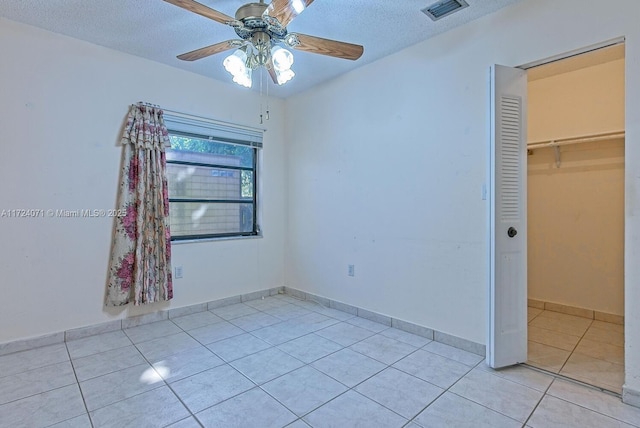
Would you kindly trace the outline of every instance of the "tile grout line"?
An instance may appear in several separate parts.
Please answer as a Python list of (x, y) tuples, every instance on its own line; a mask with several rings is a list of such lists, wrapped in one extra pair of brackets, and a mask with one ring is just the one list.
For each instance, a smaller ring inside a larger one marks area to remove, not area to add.
[(523, 424), (523, 427), (526, 426), (529, 421), (536, 411), (540, 405), (542, 401), (547, 395), (549, 390), (555, 381), (557, 379), (553, 379), (551, 383), (549, 384), (536, 404)]
[[(459, 397), (472, 402), (485, 408), (491, 411), (502, 415), (506, 417), (515, 421), (515, 419), (496, 410), (492, 409), (481, 403), (476, 402), (476, 401), (466, 397), (460, 395), (450, 390), (469, 374), (472, 370), (476, 369), (481, 362), (472, 367), (463, 375), (451, 385), (443, 391), (442, 395), (448, 392), (448, 393), (453, 394)], [(432, 403), (428, 404), (421, 412), (427, 409)], [(492, 373), (487, 373), (490, 374)], [(503, 379), (506, 380), (508, 379)]]
[(567, 359), (561, 368), (558, 374), (560, 374), (564, 368), (567, 363), (571, 358), (574, 354), (577, 348), (584, 338), (584, 337), (588, 331), (588, 327), (587, 329), (584, 333), (579, 339), (575, 346), (574, 347), (571, 351)]
[(77, 375), (75, 365), (72, 358), (69, 350), (65, 341), (65, 349), (69, 358), (69, 362), (72, 368), (78, 389), (80, 393), (82, 399), (86, 414), (92, 428), (94, 428), (93, 420), (91, 416), (85, 399), (85, 395), (81, 387), (80, 382)]
[[(544, 398), (548, 396), (585, 409), (603, 416), (626, 424), (627, 423), (617, 418), (603, 413), (567, 399), (550, 394), (549, 391), (554, 383), (559, 380), (571, 383), (579, 386), (585, 388), (620, 399), (620, 396), (602, 388), (592, 385), (558, 374), (547, 372), (542, 369), (533, 367), (532, 370), (537, 371), (541, 371), (546, 375), (553, 377), (554, 379), (546, 389), (540, 401)], [(529, 420), (539, 405), (539, 402), (527, 420)]]
[[(414, 420), (436, 401), (446, 393), (449, 392), (453, 394), (458, 395), (450, 391), (450, 389), (473, 370), (485, 360), (481, 360), (481, 361), (471, 366), (467, 365), (470, 369), (463, 375), (451, 385), (447, 388), (442, 388), (439, 386), (406, 372), (399, 368), (395, 368), (402, 372), (415, 377), (421, 380), (437, 387), (444, 390), (439, 394), (424, 407), (420, 410), (410, 419), (408, 423), (415, 423), (416, 425), (423, 426), (418, 423)], [(429, 352), (431, 352), (424, 349), (431, 341), (419, 349)], [(492, 411), (495, 411), (479, 403), (475, 403)], [(448, 358), (438, 354), (432, 353), (441, 357)], [(465, 364), (455, 360), (451, 360), (465, 365)], [(465, 399), (467, 398), (461, 397)]]
[[(459, 379), (454, 384), (456, 383), (465, 376), (472, 370), (480, 364), (483, 360), (473, 365), (466, 364), (448, 357), (430, 351), (424, 348), (435, 340), (431, 339), (423, 338), (429, 342), (419, 347), (416, 347), (410, 344), (391, 338), (390, 339), (416, 348), (411, 352), (391, 364), (388, 364), (375, 358), (359, 352), (350, 348), (355, 345), (377, 335), (381, 335), (385, 331), (390, 329), (393, 327), (388, 327), (378, 332), (373, 331), (347, 322), (350, 318), (343, 321), (338, 321), (338, 323), (332, 325), (332, 326), (343, 323), (367, 330), (373, 334), (367, 337), (353, 343), (347, 346), (334, 342), (343, 347), (342, 349), (335, 351), (313, 361), (314, 362), (327, 357), (343, 350), (347, 349), (385, 365), (384, 368), (368, 377), (352, 387), (346, 385), (337, 379), (328, 374), (321, 371), (312, 366), (312, 363), (305, 363), (305, 366), (310, 366), (311, 368), (320, 372), (348, 388), (346, 391), (326, 402), (314, 409), (315, 410), (345, 394), (350, 391), (352, 391), (362, 396), (367, 399), (372, 401), (395, 414), (401, 417), (407, 421), (406, 425), (412, 422), (417, 416), (434, 402), (442, 395), (450, 389), (453, 385), (446, 389), (444, 389), (430, 382), (405, 371), (400, 368), (394, 367), (396, 363), (420, 350), (424, 351), (442, 358), (448, 359), (465, 366), (469, 367), (469, 370)], [(375, 400), (364, 395), (356, 390), (357, 387), (389, 368), (392, 368), (412, 377), (438, 388), (443, 389), (443, 391), (429, 403), (412, 418), (406, 418), (405, 416), (401, 415), (394, 410), (389, 408), (383, 404), (378, 402)], [(290, 372), (281, 375), (269, 381), (270, 382), (281, 377), (285, 376), (293, 371), (297, 370), (296, 368)], [(315, 333), (324, 329), (332, 327), (328, 326), (307, 334)], [(471, 352), (463, 350), (459, 351), (470, 353), (468, 354), (476, 355)], [(313, 410), (304, 414), (300, 419), (312, 412)], [(329, 341), (333, 341), (322, 336), (319, 336)], [(451, 346), (452, 348), (459, 349), (450, 345), (444, 344), (446, 346)], [(297, 339), (292, 339), (289, 341), (296, 340)], [(479, 404), (484, 407), (487, 408), (486, 406)], [(279, 346), (278, 344), (273, 346)], [(494, 411), (496, 410), (488, 409)], [(307, 336), (305, 335), (300, 337)], [(283, 343), (290, 342), (288, 341)]]
[(552, 377), (556, 379), (562, 380), (579, 385), (588, 389), (600, 392), (621, 399), (621, 395), (615, 392), (599, 386), (595, 385), (576, 379), (570, 377), (559, 373), (555, 373), (535, 366), (531, 366), (527, 364), (524, 364), (527, 368), (547, 375)]
[[(412, 419), (407, 418), (382, 404), (370, 398), (365, 396), (355, 389), (360, 385), (379, 374), (383, 371), (394, 367), (392, 367), (397, 361), (391, 364), (388, 364), (354, 350), (349, 349), (352, 346), (379, 334), (391, 328), (390, 326), (378, 332), (377, 332), (346, 322), (353, 317), (343, 321), (337, 319), (337, 323), (331, 325), (308, 333), (302, 336), (289, 340), (278, 345), (275, 345), (268, 342), (274, 348), (279, 349), (278, 346), (306, 336), (342, 323), (367, 330), (373, 334), (367, 337), (353, 343), (347, 346), (340, 344), (322, 336), (318, 336), (337, 344), (342, 347), (342, 348), (317, 359), (309, 363), (302, 361), (304, 365), (288, 372), (280, 375), (262, 384), (257, 386), (292, 413), (299, 418), (296, 420), (301, 420), (306, 423), (303, 418), (314, 411), (336, 399), (350, 391), (360, 395), (366, 399), (371, 401), (379, 405), (406, 420), (408, 425)], [(262, 387), (266, 384), (289, 374), (304, 367), (308, 367), (326, 376), (347, 388), (345, 391), (339, 394), (328, 401), (323, 403), (309, 411), (308, 411), (301, 416), (299, 416)], [(312, 364), (317, 361), (339, 352), (346, 349), (348, 349), (361, 355), (365, 357), (370, 358), (386, 366), (352, 387), (350, 387), (339, 380), (326, 373), (314, 367)], [(405, 358), (419, 350), (433, 341), (432, 339), (428, 343), (416, 349), (399, 360)], [(433, 385), (429, 382), (423, 380), (401, 370), (396, 368), (398, 370), (411, 376)], [(282, 350), (281, 351), (286, 353), (292, 357), (297, 359), (296, 357)], [(397, 341), (400, 343), (405, 343), (403, 342)]]
[(554, 396), (555, 395), (548, 395), (551, 397), (560, 400), (564, 402), (581, 408), (586, 410), (600, 415), (604, 417), (623, 424), (628, 425), (632, 427), (640, 427), (636, 422), (630, 423), (622, 420), (610, 415), (605, 414), (601, 412), (584, 406), (578, 403), (573, 402), (563, 398)]
[[(417, 417), (421, 414), (429, 407), (434, 403), (448, 391), (448, 389), (440, 388), (444, 390), (439, 394), (416, 413), (413, 417), (409, 419), (408, 424), (410, 423), (414, 423), (417, 425), (423, 427), (419, 423), (415, 421)], [(432, 385), (434, 385), (427, 381), (424, 381)]]
[[(466, 376), (471, 371), (478, 368), (484, 360), (475, 365), (473, 368), (452, 385), (445, 391), (456, 395), (462, 398), (473, 402), (481, 406), (506, 417), (519, 423), (524, 427), (537, 408), (539, 404), (546, 395), (556, 378), (555, 376), (551, 376), (554, 378), (546, 388), (542, 391), (521, 383), (495, 374), (489, 371), (486, 371), (479, 369), (488, 374), (500, 378), (500, 379), (531, 390), (542, 393), (540, 398), (525, 421), (524, 423), (515, 419), (514, 418), (499, 411), (491, 408), (470, 398), (464, 397), (450, 390), (456, 384)], [(545, 375), (549, 376), (551, 374), (544, 372)], [(531, 368), (527, 366), (520, 365), (529, 369)]]
[[(249, 389), (245, 391), (240, 392), (217, 403), (207, 407), (196, 413), (201, 413), (210, 408), (236, 397), (259, 386), (257, 383), (256, 383), (246, 375), (237, 369), (224, 359), (214, 352), (210, 350), (207, 346), (192, 336), (185, 330), (181, 327), (174, 323), (179, 328), (190, 337), (192, 338), (197, 342), (204, 348), (220, 359), (224, 363), (217, 366), (194, 373), (184, 378), (175, 381), (178, 382), (189, 378), (205, 372), (212, 369), (224, 366), (228, 366), (237, 372), (246, 379), (254, 385), (254, 386)], [(194, 418), (197, 423), (202, 427), (205, 427), (200, 420), (196, 415), (182, 399), (171, 386), (171, 384), (161, 376), (158, 374), (165, 384), (173, 394), (189, 413), (190, 416)], [(147, 362), (153, 369), (155, 372), (153, 365), (142, 352), (138, 348), (138, 351)], [(170, 355), (174, 355), (184, 351), (183, 350)], [(170, 425), (174, 423), (173, 421)], [(213, 325), (218, 324), (214, 323)]]
[(593, 319), (592, 319), (587, 327), (576, 344), (563, 364), (558, 372), (559, 375), (573, 355), (578, 346), (582, 340), (593, 323)]
[[(553, 372), (552, 373), (556, 374), (560, 374), (560, 373), (574, 354), (579, 345), (582, 341), (588, 332), (592, 327), (595, 319), (590, 319), (585, 317), (581, 317), (574, 315), (561, 313), (561, 314), (590, 320), (589, 324), (581, 336), (577, 336), (578, 340), (571, 351), (553, 346), (548, 344), (540, 343), (541, 344), (552, 348), (561, 350), (569, 353), (569, 354), (558, 371), (557, 373)], [(539, 327), (537, 327), (545, 330), (554, 333), (570, 334), (568, 333), (560, 332), (556, 330), (552, 330)], [(547, 310), (543, 310), (528, 323), (528, 327), (532, 321), (543, 314)], [(590, 357), (595, 359), (614, 364), (617, 364), (608, 361), (599, 359), (600, 358)], [(540, 368), (540, 369), (551, 372), (551, 371)], [(559, 313), (554, 311), (547, 311), (550, 312)], [(592, 385), (592, 386), (600, 387), (596, 385)]]
[[(132, 340), (126, 332), (127, 329), (123, 329), (123, 332), (131, 342), (132, 345), (158, 377), (184, 407), (188, 411), (189, 415), (188, 417), (170, 423), (165, 426), (169, 426), (172, 424), (188, 418), (192, 416), (201, 427), (203, 426), (200, 422), (169, 384), (166, 379), (164, 379), (156, 369), (153, 364), (142, 351), (138, 348), (138, 344), (147, 342), (169, 336), (160, 336), (160, 337), (136, 343)], [(162, 388), (162, 384), (158, 387), (148, 390), (109, 404), (102, 407), (101, 408), (107, 407), (116, 403), (124, 401), (143, 394), (149, 392)], [(186, 333), (182, 328), (170, 319), (165, 320), (160, 320), (155, 322), (168, 321)], [(147, 326), (154, 323), (148, 323)], [(176, 353), (183, 352), (184, 351), (180, 351)], [(179, 332), (174, 334), (180, 334)], [(113, 373), (122, 370), (118, 370)]]
[(577, 385), (581, 387), (619, 399), (621, 399), (620, 395), (600, 387), (593, 385), (556, 373), (548, 372), (543, 369), (528, 366), (529, 369), (540, 372), (546, 375), (553, 377), (554, 379), (545, 392), (543, 397), (548, 396), (552, 397), (601, 415), (614, 420), (627, 424), (628, 423), (617, 418), (603, 413), (567, 399), (553, 395), (548, 392), (556, 380), (560, 380)]
[[(292, 423), (301, 418), (282, 403), (262, 388), (262, 385), (290, 373), (296, 369), (290, 371), (266, 382), (261, 385), (255, 382), (244, 373), (231, 364), (234, 361), (259, 353), (259, 352), (271, 349), (277, 349), (275, 345), (265, 341), (264, 342), (269, 344), (271, 347), (246, 355), (235, 360), (229, 361), (226, 360), (212, 350), (208, 348), (207, 344), (204, 344), (190, 335), (187, 330), (182, 330), (203, 346), (203, 347), (211, 352), (224, 363), (215, 367), (228, 366), (252, 383), (254, 386), (247, 390), (234, 395), (201, 410), (197, 413), (200, 413), (234, 398), (240, 395), (257, 388), (264, 392), (275, 400), (286, 409), (293, 414), (297, 418)], [(165, 381), (170, 389), (198, 423), (203, 426), (199, 419), (197, 417), (186, 404), (182, 400), (176, 392), (171, 387), (169, 383)], [(242, 334), (248, 334), (261, 340), (263, 340), (250, 333), (256, 330), (248, 331), (241, 327), (231, 323), (231, 321), (220, 317), (226, 322), (230, 323), (244, 331)], [(232, 336), (209, 343), (208, 345), (235, 337), (240, 336), (238, 335)], [(212, 369), (206, 369), (200, 372), (195, 373), (181, 380), (187, 379), (187, 378), (207, 371)], [(249, 305), (246, 305), (258, 311), (257, 313), (267, 313)], [(306, 364), (302, 360), (303, 368)], [(247, 314), (242, 316), (255, 315), (253, 314)], [(243, 301), (237, 304), (244, 304)], [(282, 322), (286, 322), (285, 321), (278, 319)], [(215, 326), (216, 323), (210, 324)], [(233, 319), (241, 318), (241, 316)], [(263, 328), (270, 326), (260, 327)], [(213, 313), (211, 310), (208, 311)], [(271, 316), (270, 314), (266, 314)], [(290, 356), (294, 358), (296, 357)]]
[[(262, 387), (270, 382), (288, 374), (294, 371), (304, 367), (310, 366), (310, 364), (306, 364), (305, 366), (299, 368), (273, 379), (258, 386), (260, 389), (272, 398), (289, 411), (296, 416), (296, 420), (300, 420), (305, 423), (307, 422), (302, 419), (307, 416), (316, 410), (350, 391), (352, 389), (338, 381), (325, 374), (327, 376), (339, 383), (347, 388), (346, 390), (334, 397), (329, 400), (322, 403), (316, 407), (306, 412), (301, 416), (299, 416), (291, 409)], [(294, 421), (287, 425), (287, 426), (295, 422)], [(314, 370), (318, 370), (312, 367)], [(323, 374), (323, 372), (319, 372)]]
[[(137, 351), (141, 354), (143, 358), (149, 365), (152, 369), (158, 376), (162, 380), (165, 385), (182, 405), (188, 412), (190, 417), (192, 417), (202, 428), (203, 426), (200, 420), (196, 416), (172, 387), (169, 382), (160, 375), (155, 368), (152, 362), (147, 358), (142, 351), (138, 348), (136, 343), (133, 344)], [(179, 328), (190, 337), (191, 337), (195, 340), (202, 346), (206, 349), (209, 349), (203, 344), (202, 344), (194, 338), (186, 331), (170, 319), (169, 320)], [(198, 372), (191, 375), (182, 379), (176, 380), (179, 381), (195, 375), (202, 373), (207, 370), (205, 370)], [(183, 350), (170, 355), (172, 356), (184, 351)], [(179, 421), (174, 421), (176, 422), (171, 422), (168, 426)], [(214, 355), (218, 356), (214, 352)], [(180, 334), (179, 332), (175, 334)], [(144, 343), (143, 341), (139, 343)], [(149, 391), (145, 391), (144, 393)], [(215, 366), (220, 367), (221, 366)]]

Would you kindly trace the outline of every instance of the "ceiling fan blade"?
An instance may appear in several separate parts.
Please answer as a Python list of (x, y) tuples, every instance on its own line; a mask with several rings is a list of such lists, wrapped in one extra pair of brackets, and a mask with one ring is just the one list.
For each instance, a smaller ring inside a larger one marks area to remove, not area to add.
[(163, 0), (172, 4), (192, 12), (211, 19), (218, 22), (223, 24), (227, 24), (235, 21), (235, 19), (225, 14), (210, 8), (197, 2), (193, 0)]
[(364, 46), (349, 43), (326, 39), (297, 33), (290, 33), (291, 38), (297, 42), (290, 43), (290, 46), (298, 50), (335, 57), (352, 60), (356, 60), (361, 57), (364, 51)]
[(267, 8), (264, 13), (265, 14), (277, 19), (282, 26), (286, 27), (292, 20), (306, 9), (314, 0), (272, 0), (271, 4)]
[(274, 67), (272, 58), (270, 57), (267, 63), (267, 64), (266, 68), (273, 82), (277, 85), (279, 84), (276, 72)]
[(183, 60), (188, 61), (192, 61), (204, 58), (208, 56), (223, 52), (228, 50), (242, 46), (245, 41), (239, 40), (230, 40), (222, 42), (202, 48), (186, 53), (177, 56), (177, 58)]

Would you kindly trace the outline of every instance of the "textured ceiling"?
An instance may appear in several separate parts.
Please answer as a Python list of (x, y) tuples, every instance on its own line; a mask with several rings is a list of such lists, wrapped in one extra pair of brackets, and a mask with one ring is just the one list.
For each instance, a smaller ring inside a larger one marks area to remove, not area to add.
[[(230, 82), (230, 77), (223, 68), (222, 61), (227, 54), (223, 53), (193, 62), (186, 62), (176, 59), (176, 55), (225, 40), (237, 38), (233, 29), (160, 0), (0, 0), (0, 16), (155, 61), (194, 72), (221, 81)], [(284, 86), (270, 88), (271, 95), (288, 97), (408, 46), (412, 45), (521, 0), (467, 0), (470, 6), (434, 23), (419, 10), (432, 4), (436, 0), (317, 0), (289, 25), (287, 30), (364, 45), (365, 49), (363, 57), (355, 62), (302, 52), (294, 51), (296, 77)], [(240, 0), (199, 0), (204, 4), (233, 17), (238, 7), (247, 2)], [(254, 82), (254, 91), (260, 86)]]

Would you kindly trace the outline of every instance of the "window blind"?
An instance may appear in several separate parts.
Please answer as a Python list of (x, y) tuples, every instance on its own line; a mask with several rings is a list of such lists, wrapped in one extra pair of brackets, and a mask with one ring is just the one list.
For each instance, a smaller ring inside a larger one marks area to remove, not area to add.
[(214, 140), (227, 143), (242, 145), (259, 148), (263, 148), (263, 130), (255, 128), (246, 127), (194, 116), (172, 112), (165, 111), (164, 116), (165, 125), (172, 133), (179, 134), (189, 137), (201, 138), (207, 140)]

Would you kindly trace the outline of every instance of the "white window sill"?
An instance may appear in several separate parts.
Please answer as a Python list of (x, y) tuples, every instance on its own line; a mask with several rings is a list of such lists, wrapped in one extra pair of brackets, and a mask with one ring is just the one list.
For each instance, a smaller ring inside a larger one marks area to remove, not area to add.
[(213, 242), (223, 241), (238, 240), (246, 240), (259, 239), (263, 238), (263, 234), (257, 234), (259, 235), (243, 236), (217, 237), (211, 238), (194, 239), (184, 240), (171, 241), (171, 245), (192, 244), (196, 243)]

